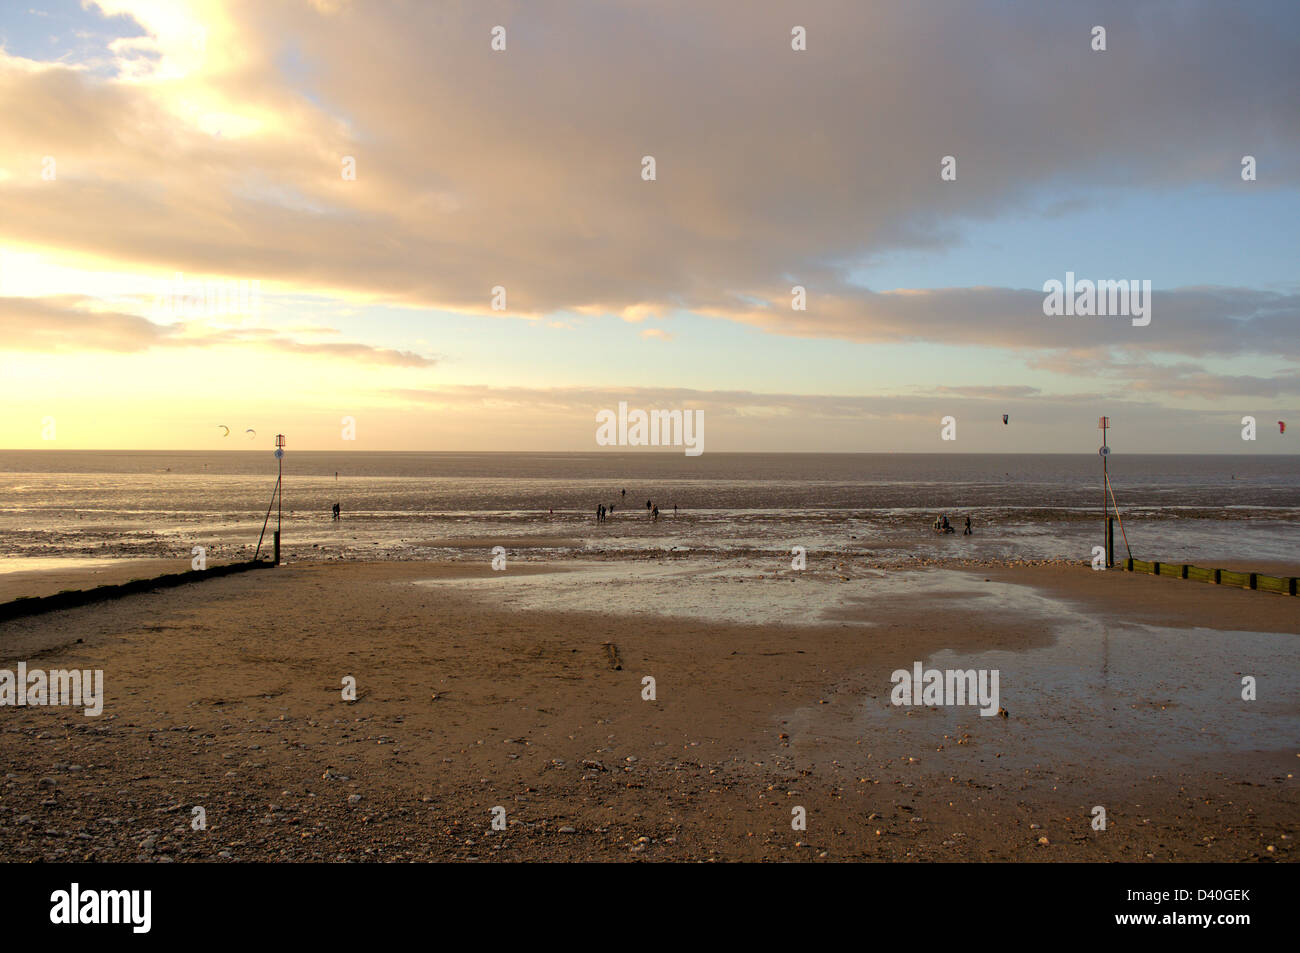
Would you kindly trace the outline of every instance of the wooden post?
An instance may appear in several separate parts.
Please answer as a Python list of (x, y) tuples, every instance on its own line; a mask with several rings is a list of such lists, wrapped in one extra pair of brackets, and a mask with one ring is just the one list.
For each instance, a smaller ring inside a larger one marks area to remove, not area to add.
[(1099, 451), (1103, 461), (1103, 514), (1104, 540), (1106, 555), (1106, 565), (1109, 569), (1113, 564), (1113, 532), (1109, 525), (1109, 505), (1107, 495), (1107, 461), (1108, 449), (1106, 435), (1109, 422), (1108, 417), (1102, 415), (1099, 419), (1098, 427), (1103, 430), (1103, 443)]
[(1181, 578), (1185, 580), (1189, 578), (1189, 564), (1181, 564)]
[(280, 549), (282, 506), (282, 485), (283, 459), (285, 443), (285, 434), (276, 434), (275, 455), (277, 459), (279, 470), (277, 484), (279, 491), (277, 498), (277, 529), (274, 536), (275, 556), (274, 562), (275, 566), (280, 566)]
[(1249, 587), (1252, 591), (1257, 589), (1257, 578), (1258, 574), (1252, 571), (1249, 575)]
[(1213, 581), (1215, 585), (1221, 584), (1221, 570), (1217, 568), (1213, 570)]
[(1156, 561), (1152, 561), (1152, 573), (1155, 577), (1160, 575), (1160, 563)]

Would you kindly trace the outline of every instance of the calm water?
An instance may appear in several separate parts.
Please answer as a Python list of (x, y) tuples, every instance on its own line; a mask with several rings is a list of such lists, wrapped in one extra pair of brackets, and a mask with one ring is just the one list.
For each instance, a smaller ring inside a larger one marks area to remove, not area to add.
[[(786, 553), (797, 544), (816, 552), (868, 553), (882, 565), (922, 558), (1087, 558), (1101, 534), (1100, 460), (1094, 455), (820, 454), (543, 453), (290, 453), (285, 457), (284, 536), (288, 558), (481, 558), (496, 538), (520, 548), (519, 558), (689, 552), (725, 557)], [(251, 555), (275, 485), (276, 463), (269, 452), (0, 451), (0, 558), (67, 556), (180, 556), (203, 544), (216, 559)], [(1171, 561), (1300, 561), (1300, 457), (1296, 456), (1111, 455), (1111, 480), (1135, 556)], [(976, 535), (936, 537), (928, 525), (942, 511), (956, 523), (971, 514)], [(611, 522), (597, 526), (593, 513), (599, 502), (616, 507)], [(646, 500), (658, 502), (662, 516), (657, 525), (646, 519)], [(329, 519), (333, 502), (342, 503), (343, 521)]]

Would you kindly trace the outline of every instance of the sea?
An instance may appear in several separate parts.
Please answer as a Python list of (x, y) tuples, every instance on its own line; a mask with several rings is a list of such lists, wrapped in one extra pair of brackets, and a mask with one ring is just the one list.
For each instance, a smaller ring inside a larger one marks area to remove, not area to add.
[[(281, 461), (268, 452), (74, 451), (0, 450), (0, 572), (103, 559), (189, 556), (197, 546), (213, 561), (232, 561), (268, 551), (273, 529), (281, 527), (284, 560), (427, 559), (491, 559), (494, 545), (518, 560), (604, 560), (683, 557), (758, 565), (788, 563), (800, 547), (810, 562), (848, 558), (882, 567), (1028, 561), (1088, 562), (1104, 538), (1106, 495), (1100, 456), (1051, 454), (834, 454), (615, 452), (558, 453), (408, 452), (287, 452)], [(1112, 453), (1106, 462), (1120, 523), (1115, 529), (1116, 556), (1213, 566), (1300, 565), (1300, 455), (1149, 455)], [(958, 532), (936, 535), (931, 524), (945, 513)], [(599, 504), (612, 508), (607, 522), (595, 519)], [(282, 465), (282, 494), (274, 494)], [(961, 533), (969, 515), (973, 534)], [(337, 501), (342, 519), (331, 519)]]

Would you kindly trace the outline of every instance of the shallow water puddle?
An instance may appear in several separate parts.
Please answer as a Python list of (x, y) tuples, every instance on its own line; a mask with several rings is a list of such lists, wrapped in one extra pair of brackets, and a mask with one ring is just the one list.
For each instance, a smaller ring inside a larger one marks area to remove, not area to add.
[[(854, 727), (859, 739), (889, 737), (916, 751), (918, 763), (970, 769), (980, 762), (1018, 769), (1113, 762), (1139, 766), (1149, 763), (1167, 764), (1167, 757), (1293, 749), (1300, 738), (1300, 688), (1295, 677), (1295, 638), (1286, 634), (1175, 628), (1097, 621), (1077, 613), (1077, 618), (1052, 625), (1053, 644), (1021, 651), (939, 652), (919, 660), (925, 669), (998, 671), (998, 703), (1010, 717), (983, 717), (975, 706), (896, 706), (891, 703), (893, 684), (887, 681), (871, 692)], [(1242, 700), (1242, 678), (1248, 674), (1256, 678), (1256, 701)], [(910, 669), (915, 659), (899, 659), (890, 669)]]
[(807, 625), (851, 621), (830, 619), (825, 613), (844, 606), (850, 595), (866, 596), (887, 574), (878, 573), (844, 582), (835, 574), (760, 571), (692, 561), (688, 563), (564, 563), (565, 572), (511, 575), (508, 569), (489, 578), (469, 580), (422, 580), (417, 584), (494, 591), (497, 606), (526, 611), (576, 611), (618, 615), (649, 614), (748, 624)]

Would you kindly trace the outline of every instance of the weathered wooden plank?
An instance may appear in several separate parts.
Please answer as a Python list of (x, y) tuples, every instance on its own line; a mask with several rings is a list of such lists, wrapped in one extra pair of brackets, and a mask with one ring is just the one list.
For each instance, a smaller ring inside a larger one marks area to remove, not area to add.
[(1170, 576), (1184, 579), (1271, 592), (1294, 596), (1300, 594), (1300, 580), (1296, 577), (1280, 577), (1259, 573), (1200, 567), (1190, 564), (1172, 564), (1155, 561), (1150, 562), (1128, 557), (1123, 564), (1124, 570), (1162, 576)]

